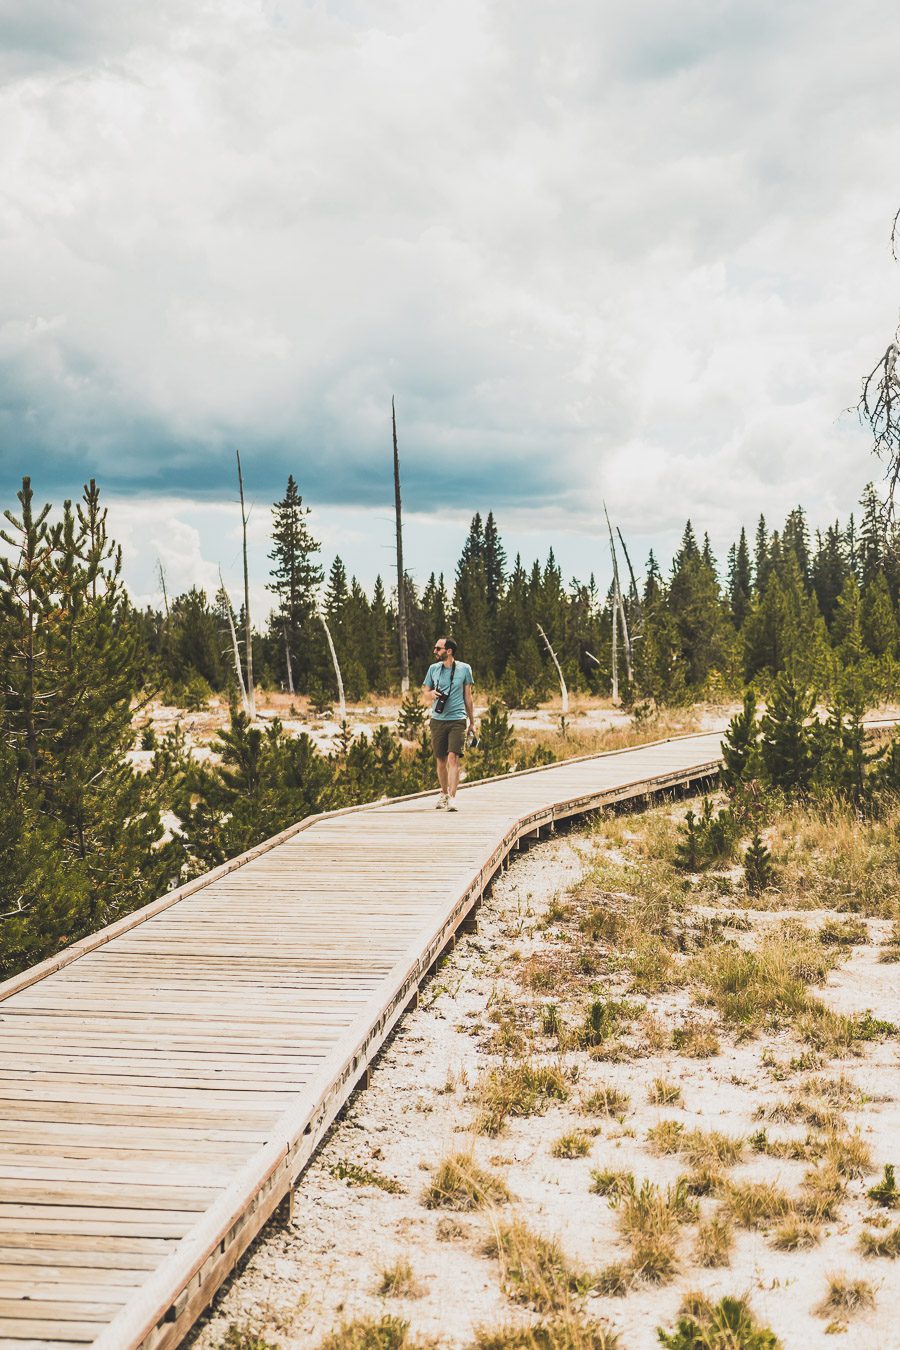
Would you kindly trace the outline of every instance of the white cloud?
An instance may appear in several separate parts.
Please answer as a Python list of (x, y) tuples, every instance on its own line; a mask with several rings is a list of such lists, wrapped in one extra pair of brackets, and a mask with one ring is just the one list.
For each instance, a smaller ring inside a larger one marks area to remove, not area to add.
[[(429, 513), (527, 512), (532, 502), (585, 529), (604, 494), (632, 530), (670, 534), (686, 517), (725, 536), (759, 509), (774, 517), (800, 499), (815, 513), (851, 505), (868, 474), (865, 437), (839, 418), (895, 324), (899, 286), (884, 244), (897, 193), (891, 173), (900, 125), (895, 69), (900, 13), (888, 0), (741, 3), (571, 0), (552, 7), (488, 0), (439, 7), (398, 0), (292, 5), (246, 0), (122, 7), (109, 0), (23, 0), (5, 6), (6, 83), (0, 92), (0, 274), (7, 318), (0, 332), (0, 450), (7, 468), (61, 481), (94, 473), (108, 488), (231, 499), (234, 444), (244, 451), (246, 473), (272, 501), (292, 470), (308, 500), (338, 507), (389, 499), (389, 397), (397, 392), (407, 503)], [(174, 565), (186, 576), (209, 576), (193, 542), (173, 533)]]

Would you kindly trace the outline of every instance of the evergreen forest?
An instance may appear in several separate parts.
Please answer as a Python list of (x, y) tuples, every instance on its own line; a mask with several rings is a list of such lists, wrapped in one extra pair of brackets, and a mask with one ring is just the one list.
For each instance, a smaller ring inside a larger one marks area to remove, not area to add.
[[(10, 975), (270, 836), (310, 813), (431, 787), (434, 771), (416, 699), (404, 700), (398, 725), (353, 737), (345, 725), (336, 749), (324, 755), (308, 735), (288, 736), (279, 722), (253, 723), (238, 703), (233, 638), (245, 628), (224, 589), (212, 597), (197, 589), (170, 597), (158, 608), (136, 609), (123, 582), (121, 552), (108, 534), (106, 510), (95, 482), (58, 511), (37, 502), (26, 478), (15, 505), (6, 510), (0, 566), (0, 710), (0, 978)], [(628, 564), (620, 602), (619, 690), (634, 710), (760, 695), (785, 713), (806, 759), (795, 790), (806, 791), (824, 777), (860, 794), (859, 712), (897, 692), (900, 661), (900, 550), (896, 530), (886, 529), (877, 492), (869, 486), (855, 515), (813, 533), (800, 506), (774, 529), (762, 518), (732, 544), (723, 568), (689, 521), (667, 571), (651, 554), (639, 579)], [(475, 671), (479, 704), (487, 704), (479, 748), (466, 764), (470, 779), (553, 758), (544, 748), (524, 753), (508, 723), (509, 708), (534, 706), (558, 690), (557, 674), (539, 634), (543, 628), (573, 692), (609, 694), (615, 593), (589, 578), (565, 580), (552, 552), (544, 561), (508, 560), (493, 513), (474, 515), (453, 576), (406, 577), (406, 614), (412, 687), (421, 683), (436, 635), (452, 633)], [(327, 620), (350, 701), (399, 690), (397, 595), (379, 578), (369, 595), (336, 557), (326, 571), (297, 485), (292, 477), (274, 508), (270, 555), (271, 614), (252, 630), (256, 683), (302, 695), (320, 712), (335, 701), (335, 676), (321, 615)], [(216, 691), (230, 699), (231, 717), (207, 763), (192, 758), (178, 729), (161, 738), (136, 731), (152, 699), (196, 709)], [(810, 741), (806, 732), (817, 697), (836, 710)], [(128, 757), (139, 743), (154, 754), (139, 771)], [(892, 790), (899, 760), (895, 752), (879, 781)], [(763, 779), (765, 755), (748, 750), (743, 757)]]

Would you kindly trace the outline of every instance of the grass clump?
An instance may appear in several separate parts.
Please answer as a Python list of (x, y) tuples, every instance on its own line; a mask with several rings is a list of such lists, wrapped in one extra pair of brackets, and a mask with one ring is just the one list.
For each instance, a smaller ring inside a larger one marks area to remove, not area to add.
[(665, 1283), (676, 1275), (679, 1267), (676, 1250), (677, 1228), (696, 1217), (697, 1207), (682, 1184), (663, 1190), (646, 1180), (639, 1188), (632, 1179), (630, 1185), (611, 1194), (611, 1203), (618, 1209), (620, 1233), (631, 1244), (631, 1268), (636, 1277), (656, 1283)]
[(551, 1100), (564, 1101), (569, 1097), (569, 1088), (562, 1070), (552, 1065), (543, 1065), (526, 1061), (505, 1064), (484, 1074), (476, 1087), (476, 1098), (479, 1109), (475, 1124), (478, 1132), (494, 1137), (501, 1131), (508, 1116), (523, 1117), (543, 1112)]
[(632, 1021), (643, 1009), (638, 1005), (624, 1000), (594, 999), (586, 1011), (583, 1024), (579, 1032), (579, 1041), (585, 1047), (589, 1048), (601, 1046), (610, 1039), (625, 1025)]
[(832, 1220), (836, 1217), (839, 1205), (844, 1196), (846, 1187), (842, 1176), (832, 1164), (825, 1164), (811, 1169), (807, 1173), (801, 1185), (801, 1197), (797, 1205), (797, 1212), (803, 1217), (819, 1222)]
[(592, 1137), (583, 1131), (577, 1129), (568, 1132), (559, 1137), (550, 1148), (552, 1156), (562, 1159), (573, 1159), (585, 1156), (590, 1152), (592, 1145)]
[(799, 1218), (790, 1218), (777, 1227), (771, 1237), (771, 1245), (780, 1251), (790, 1251), (807, 1250), (819, 1244), (822, 1236), (820, 1226), (812, 1221)]
[(875, 1294), (869, 1282), (859, 1279), (851, 1279), (841, 1274), (829, 1274), (827, 1292), (821, 1303), (813, 1310), (819, 1317), (829, 1317), (835, 1313), (851, 1316), (856, 1313), (875, 1307)]
[(868, 940), (868, 929), (866, 924), (858, 918), (853, 917), (842, 920), (827, 918), (817, 931), (817, 938), (821, 943), (829, 945), (852, 945), (865, 944)]
[(867, 1197), (883, 1208), (894, 1209), (900, 1205), (900, 1190), (896, 1187), (894, 1168), (893, 1164), (885, 1164), (882, 1180), (867, 1191)]
[(634, 1178), (632, 1173), (621, 1170), (615, 1170), (593, 1169), (591, 1173), (592, 1182), (590, 1188), (592, 1192), (607, 1197), (618, 1196), (634, 1188)]
[(673, 1047), (682, 1055), (693, 1058), (711, 1058), (720, 1052), (720, 1042), (713, 1028), (707, 1024), (695, 1021), (691, 1021), (676, 1029), (673, 1034)]
[(757, 1181), (734, 1182), (726, 1180), (722, 1188), (722, 1198), (725, 1209), (738, 1226), (748, 1229), (759, 1229), (767, 1226), (776, 1220), (784, 1219), (793, 1213), (793, 1202), (786, 1192), (773, 1183)]
[(682, 1305), (676, 1326), (669, 1332), (658, 1329), (660, 1344), (670, 1350), (779, 1350), (780, 1343), (771, 1329), (758, 1326), (746, 1300), (726, 1296), (714, 1305), (704, 1295), (694, 1294), (687, 1297)]
[(405, 1188), (397, 1181), (373, 1170), (344, 1159), (338, 1159), (329, 1169), (331, 1175), (338, 1179), (346, 1181), (351, 1185), (362, 1186), (373, 1186), (392, 1194), (405, 1194)]
[(648, 1093), (648, 1103), (652, 1105), (664, 1105), (668, 1106), (683, 1105), (682, 1089), (679, 1085), (661, 1078), (656, 1078), (653, 1083)]
[(762, 940), (757, 950), (747, 951), (729, 942), (708, 948), (692, 960), (690, 975), (693, 983), (701, 990), (704, 1002), (715, 1007), (724, 1020), (746, 1035), (755, 1035), (766, 1025), (780, 1025), (809, 1011), (813, 1003), (807, 989), (808, 983), (821, 984), (836, 962), (835, 955), (807, 936), (795, 936), (790, 929)]
[(497, 1329), (478, 1329), (475, 1334), (474, 1350), (620, 1350), (621, 1343), (615, 1331), (601, 1323), (569, 1314), (563, 1317), (540, 1322), (531, 1326), (515, 1326)]
[(328, 1334), (319, 1344), (316, 1350), (426, 1350), (431, 1343), (410, 1340), (409, 1324), (405, 1319), (392, 1315), (386, 1315), (380, 1318), (363, 1317), (343, 1322), (339, 1328)]
[(265, 1339), (249, 1326), (236, 1323), (230, 1323), (218, 1345), (218, 1350), (278, 1350), (277, 1346)]
[(682, 1123), (674, 1120), (662, 1120), (648, 1130), (646, 1138), (651, 1152), (659, 1156), (675, 1154), (680, 1151), (684, 1127)]
[(569, 1308), (573, 1294), (584, 1294), (592, 1285), (591, 1277), (571, 1267), (558, 1241), (540, 1236), (519, 1219), (509, 1224), (499, 1226), (485, 1246), (485, 1253), (500, 1260), (502, 1272), (501, 1279), (504, 1292), (512, 1300), (525, 1304), (540, 1312), (557, 1312)]
[(593, 1288), (594, 1293), (606, 1296), (621, 1297), (627, 1294), (632, 1284), (632, 1273), (624, 1263), (616, 1262), (604, 1268), (596, 1277)]
[(729, 1266), (734, 1242), (734, 1228), (727, 1214), (717, 1213), (699, 1224), (694, 1251), (694, 1257), (697, 1263), (705, 1268)]
[(579, 1109), (583, 1114), (610, 1117), (622, 1116), (628, 1109), (630, 1105), (630, 1099), (628, 1095), (615, 1088), (608, 1085), (602, 1085), (581, 1098)]
[(900, 1224), (891, 1229), (876, 1231), (864, 1230), (860, 1236), (859, 1245), (862, 1254), (867, 1257), (886, 1257), (892, 1259), (900, 1258)]
[(377, 1292), (380, 1296), (407, 1298), (416, 1298), (421, 1296), (423, 1292), (422, 1287), (416, 1278), (411, 1264), (408, 1259), (402, 1258), (383, 1270), (377, 1288)]
[(457, 1153), (444, 1158), (434, 1172), (431, 1180), (423, 1193), (422, 1202), (429, 1209), (448, 1209), (460, 1212), (471, 1211), (491, 1205), (506, 1203), (512, 1197), (503, 1179), (477, 1165), (471, 1153)]

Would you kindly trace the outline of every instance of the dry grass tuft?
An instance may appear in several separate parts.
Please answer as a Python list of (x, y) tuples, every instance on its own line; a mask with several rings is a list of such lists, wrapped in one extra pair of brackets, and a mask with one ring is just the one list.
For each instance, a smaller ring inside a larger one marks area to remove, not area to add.
[(900, 1224), (891, 1229), (878, 1231), (864, 1230), (860, 1236), (859, 1247), (863, 1254), (868, 1257), (886, 1257), (892, 1259), (900, 1258)]
[(714, 1030), (709, 1024), (698, 1021), (689, 1021), (674, 1031), (672, 1040), (673, 1048), (683, 1055), (692, 1058), (709, 1058), (719, 1054), (721, 1048), (719, 1040)]
[(592, 1180), (591, 1191), (599, 1195), (611, 1197), (623, 1194), (634, 1187), (634, 1178), (632, 1173), (621, 1170), (613, 1170), (593, 1169), (591, 1173)]
[(585, 1293), (592, 1285), (591, 1277), (571, 1267), (558, 1241), (539, 1236), (520, 1219), (499, 1227), (485, 1245), (485, 1253), (500, 1260), (502, 1272), (501, 1279), (504, 1292), (509, 1298), (543, 1312), (564, 1311), (570, 1309), (573, 1295)]
[(392, 1194), (405, 1194), (405, 1188), (398, 1182), (373, 1169), (368, 1168), (345, 1159), (339, 1159), (329, 1168), (330, 1174), (337, 1179), (346, 1181), (349, 1185), (364, 1186), (372, 1186)]
[(621, 1350), (621, 1343), (616, 1332), (601, 1322), (583, 1319), (571, 1313), (563, 1317), (551, 1319), (529, 1326), (513, 1326), (497, 1329), (478, 1329), (475, 1334), (474, 1350)]
[(726, 1210), (740, 1227), (754, 1229), (764, 1228), (774, 1221), (786, 1218), (793, 1213), (794, 1206), (790, 1196), (778, 1186), (770, 1182), (748, 1181), (737, 1183), (729, 1180), (724, 1183), (721, 1189), (722, 1200)]
[(816, 1222), (830, 1221), (836, 1218), (839, 1205), (845, 1194), (845, 1182), (833, 1164), (827, 1163), (809, 1170), (801, 1184), (801, 1198), (797, 1205), (797, 1211), (801, 1216)]
[(444, 1158), (436, 1169), (422, 1196), (422, 1203), (429, 1209), (441, 1208), (464, 1212), (506, 1202), (512, 1198), (503, 1179), (477, 1165), (471, 1153), (458, 1153)]
[(412, 1266), (408, 1259), (402, 1258), (383, 1270), (377, 1288), (377, 1292), (380, 1296), (406, 1298), (417, 1298), (422, 1296), (424, 1289), (415, 1276)]
[(859, 1279), (851, 1279), (841, 1274), (828, 1274), (828, 1293), (817, 1307), (813, 1310), (817, 1316), (828, 1317), (837, 1312), (846, 1316), (870, 1309), (875, 1306), (875, 1294), (871, 1285), (866, 1281)]
[(611, 1202), (619, 1213), (619, 1228), (622, 1235), (631, 1245), (631, 1268), (637, 1278), (656, 1283), (667, 1282), (677, 1274), (679, 1267), (676, 1249), (677, 1230), (680, 1225), (697, 1217), (697, 1207), (682, 1183), (664, 1190), (645, 1180), (638, 1188), (632, 1180), (630, 1185), (611, 1194)]
[(683, 1105), (682, 1089), (679, 1085), (661, 1078), (656, 1078), (653, 1083), (648, 1093), (647, 1100), (650, 1105), (664, 1105), (668, 1106)]
[(476, 1086), (475, 1094), (478, 1110), (475, 1127), (479, 1133), (495, 1136), (500, 1132), (508, 1116), (521, 1117), (542, 1113), (551, 1100), (564, 1101), (569, 1097), (569, 1086), (560, 1067), (525, 1061), (506, 1063), (483, 1074)]
[(857, 918), (850, 918), (843, 920), (829, 918), (818, 928), (816, 936), (821, 943), (832, 945), (853, 945), (864, 944), (868, 942), (868, 927), (863, 921)]
[(787, 1251), (807, 1250), (817, 1245), (821, 1240), (822, 1235), (820, 1226), (812, 1221), (797, 1218), (787, 1220), (776, 1228), (771, 1238), (771, 1245), (778, 1250)]
[(695, 1169), (709, 1168), (716, 1169), (726, 1166), (732, 1166), (741, 1161), (744, 1151), (744, 1141), (717, 1131), (686, 1130), (680, 1122), (673, 1120), (663, 1120), (647, 1131), (647, 1140), (651, 1150), (658, 1155), (679, 1154)]
[(734, 1242), (734, 1230), (732, 1222), (727, 1215), (718, 1213), (699, 1224), (694, 1251), (694, 1260), (703, 1267), (724, 1267), (729, 1265)]
[(578, 1109), (585, 1115), (612, 1117), (622, 1116), (630, 1108), (630, 1099), (628, 1095), (609, 1085), (601, 1085), (580, 1099)]
[(551, 1147), (552, 1156), (562, 1159), (573, 1159), (585, 1156), (590, 1152), (593, 1142), (591, 1136), (578, 1129), (569, 1131), (558, 1138)]
[(343, 1322), (340, 1327), (326, 1336), (318, 1345), (317, 1350), (429, 1350), (436, 1344), (431, 1340), (423, 1341), (410, 1339), (408, 1321), (393, 1315), (387, 1315), (380, 1318), (363, 1317)]

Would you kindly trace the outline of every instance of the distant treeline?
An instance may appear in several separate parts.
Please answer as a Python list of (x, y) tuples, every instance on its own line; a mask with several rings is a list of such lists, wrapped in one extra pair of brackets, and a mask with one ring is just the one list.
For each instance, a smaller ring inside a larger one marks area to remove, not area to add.
[[(628, 683), (624, 648), (619, 642), (619, 687), (627, 700), (649, 699), (668, 704), (739, 693), (750, 680), (765, 689), (785, 669), (824, 692), (839, 692), (848, 680), (870, 700), (896, 690), (899, 652), (900, 539), (885, 529), (877, 491), (870, 485), (863, 494), (861, 515), (812, 534), (802, 507), (792, 510), (781, 529), (771, 529), (761, 516), (750, 543), (745, 529), (730, 549), (723, 569), (689, 521), (667, 573), (651, 552), (642, 577), (622, 587), (624, 610), (633, 645), (633, 679)], [(452, 632), (475, 673), (480, 692), (494, 691), (510, 706), (531, 705), (556, 689), (556, 674), (537, 630), (540, 624), (555, 649), (570, 689), (608, 694), (611, 684), (613, 594), (599, 590), (594, 577), (566, 582), (552, 551), (544, 562), (508, 561), (493, 514), (474, 516), (452, 579), (432, 573), (421, 587), (409, 576), (406, 589), (408, 643), (413, 685), (427, 669), (435, 636)], [(332, 632), (349, 699), (395, 691), (399, 685), (396, 597), (378, 577), (370, 597), (336, 557), (326, 578), (295, 480), (290, 477), (284, 498), (275, 505), (269, 584), (275, 605), (264, 629), (254, 635), (253, 667), (259, 681), (327, 701), (334, 696), (334, 673), (317, 607), (321, 606)], [(183, 703), (226, 688), (235, 676), (223, 594), (213, 598), (194, 588), (160, 608), (129, 615), (145, 657), (141, 683)]]
[[(159, 740), (147, 726), (140, 735), (153, 760), (142, 773), (129, 763), (143, 706), (160, 693), (183, 704), (201, 703), (211, 688), (234, 691), (229, 597), (192, 591), (140, 612), (121, 582), (121, 554), (107, 534), (106, 514), (93, 481), (54, 518), (48, 506), (36, 508), (27, 478), (2, 533), (8, 549), (0, 559), (0, 979), (40, 959), (312, 812), (421, 789), (434, 780), (431, 756), (415, 698), (404, 702), (399, 727), (353, 738), (346, 728), (334, 752), (322, 755), (308, 736), (289, 737), (278, 724), (253, 725), (235, 703), (212, 765), (193, 761), (178, 730)], [(689, 524), (666, 577), (653, 559), (623, 602), (630, 634), (635, 636), (633, 681), (619, 673), (626, 699), (674, 703), (739, 689), (746, 681), (775, 690), (796, 723), (811, 689), (827, 694), (836, 708), (832, 742), (841, 739), (842, 712), (898, 690), (898, 554), (896, 537), (883, 531), (874, 490), (866, 490), (860, 524), (835, 525), (811, 542), (803, 511), (794, 510), (779, 533), (759, 524), (752, 553), (742, 532), (721, 581), (707, 540), (699, 544)], [(553, 556), (526, 569), (518, 558), (509, 568), (493, 517), (475, 516), (450, 588), (440, 576), (408, 588), (410, 659), (414, 686), (427, 666), (434, 636), (453, 630), (491, 706), (481, 725), (482, 745), (466, 762), (470, 778), (544, 761), (554, 753), (539, 747), (526, 758), (509, 730), (505, 706), (534, 701), (555, 688), (555, 671), (538, 641), (538, 623), (549, 636), (572, 688), (606, 692), (609, 686), (613, 604), (592, 582), (565, 584)], [(292, 481), (276, 508), (270, 583), (276, 603), (266, 630), (254, 636), (254, 666), (271, 686), (289, 682), (322, 705), (333, 696), (333, 674), (316, 605), (324, 579), (297, 487)], [(381, 582), (370, 599), (335, 559), (321, 603), (332, 631), (350, 697), (393, 691), (399, 685), (395, 609)]]

